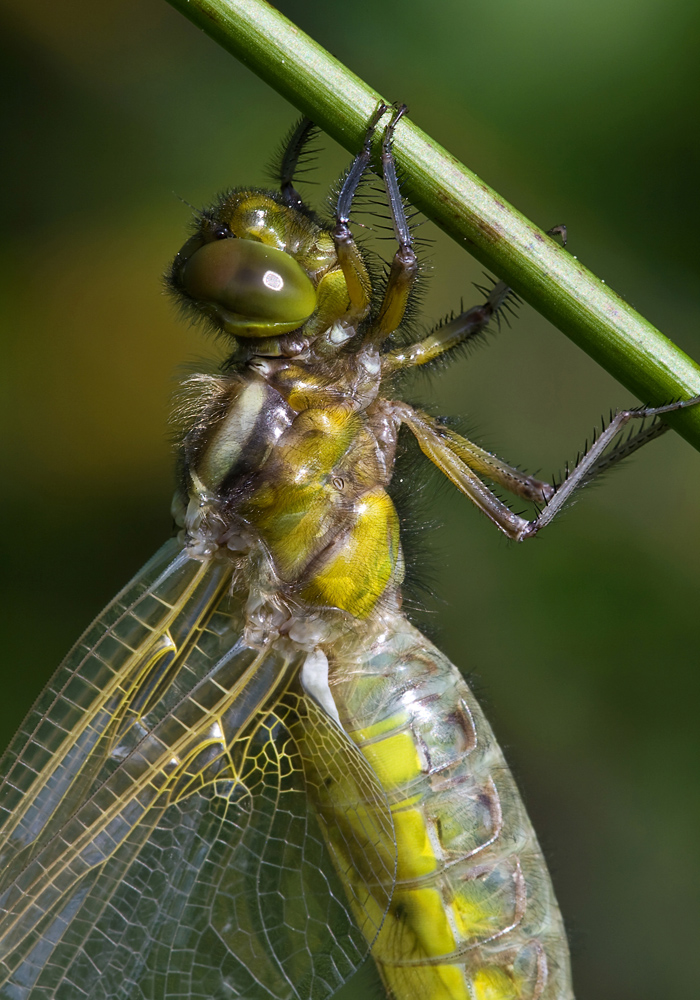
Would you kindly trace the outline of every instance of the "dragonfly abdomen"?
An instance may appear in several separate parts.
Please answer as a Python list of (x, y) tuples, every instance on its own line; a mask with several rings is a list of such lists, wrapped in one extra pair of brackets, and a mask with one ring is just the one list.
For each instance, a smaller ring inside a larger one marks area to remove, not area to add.
[(389, 991), (396, 1000), (571, 1000), (568, 950), (558, 906), (537, 840), (505, 760), (473, 695), (455, 667), (399, 614), (395, 616), (361, 664), (330, 684), (342, 721), (374, 770), (388, 795), (394, 822), (397, 848), (397, 881), (390, 908), (372, 952)]

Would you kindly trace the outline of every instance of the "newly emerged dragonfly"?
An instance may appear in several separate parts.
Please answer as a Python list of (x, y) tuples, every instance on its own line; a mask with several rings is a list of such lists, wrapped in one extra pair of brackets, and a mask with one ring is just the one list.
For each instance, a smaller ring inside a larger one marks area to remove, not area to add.
[[(0, 996), (8, 999), (325, 998), (339, 988), (371, 951), (389, 995), (399, 1000), (565, 1000), (572, 997), (567, 943), (544, 860), (502, 753), (460, 672), (403, 616), (400, 597), (404, 570), (398, 518), (389, 492), (400, 426), (413, 433), (423, 453), (510, 538), (523, 541), (548, 524), (577, 488), (666, 429), (657, 419), (621, 440), (623, 425), (698, 401), (620, 413), (558, 488), (524, 474), (397, 397), (401, 373), (440, 358), (479, 334), (507, 303), (511, 292), (499, 282), (484, 301), (414, 343), (396, 339), (419, 271), (390, 146), (403, 107), (393, 112), (382, 141), (382, 171), (398, 247), (382, 289), (374, 286), (348, 223), (353, 199), (370, 165), (373, 136), (388, 108), (380, 105), (339, 192), (331, 228), (304, 205), (294, 186), (295, 167), (314, 127), (304, 119), (292, 134), (281, 162), (281, 192), (236, 189), (196, 217), (194, 231), (171, 265), (170, 284), (183, 303), (233, 341), (233, 354), (218, 375), (195, 375), (187, 381), (174, 520), (179, 529), (85, 633), (34, 706), (3, 759), (0, 799)], [(541, 508), (532, 521), (514, 514), (484, 480)]]

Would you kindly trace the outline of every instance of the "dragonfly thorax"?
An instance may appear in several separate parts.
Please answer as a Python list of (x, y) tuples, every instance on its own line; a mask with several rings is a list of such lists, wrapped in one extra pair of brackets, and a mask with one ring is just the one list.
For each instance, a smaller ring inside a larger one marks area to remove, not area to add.
[[(182, 444), (187, 514), (184, 522), (192, 547), (208, 553), (213, 546), (263, 551), (282, 594), (316, 608), (337, 608), (361, 619), (369, 614), (383, 595), (397, 595), (403, 572), (397, 514), (386, 490), (392, 474), (396, 436), (396, 425), (384, 401), (378, 398), (379, 366), (374, 348), (347, 356), (333, 366), (310, 359), (255, 359), (238, 371), (213, 381), (207, 409), (198, 415)], [(249, 570), (259, 565), (251, 556)]]

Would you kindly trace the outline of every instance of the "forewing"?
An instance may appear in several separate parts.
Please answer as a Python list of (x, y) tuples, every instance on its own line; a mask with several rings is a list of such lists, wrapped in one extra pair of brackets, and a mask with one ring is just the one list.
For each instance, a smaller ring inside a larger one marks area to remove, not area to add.
[[(224, 563), (204, 563), (188, 558), (177, 540), (167, 542), (94, 622), (64, 660), (26, 718), (0, 762), (0, 887), (12, 880), (17, 864), (23, 868), (54, 836), (81, 801), (85, 800), (103, 765), (116, 766), (127, 745), (142, 736), (141, 718), (148, 692), (158, 695), (158, 681), (164, 688), (181, 667), (227, 585), (230, 572)], [(233, 620), (223, 643), (236, 640), (241, 624)], [(162, 699), (161, 713), (168, 711), (167, 699)]]
[(241, 641), (241, 599), (231, 592), (228, 563), (192, 560), (174, 543), (168, 544), (90, 628), (49, 685), (5, 756), (3, 850), (0, 995), (14, 1000), (85, 997), (148, 1000), (169, 997), (323, 998), (331, 994), (362, 961), (384, 915), (392, 890), (394, 853), (391, 819), (381, 788), (354, 745), (313, 702), (290, 689), (304, 655), (293, 650), (251, 649)]

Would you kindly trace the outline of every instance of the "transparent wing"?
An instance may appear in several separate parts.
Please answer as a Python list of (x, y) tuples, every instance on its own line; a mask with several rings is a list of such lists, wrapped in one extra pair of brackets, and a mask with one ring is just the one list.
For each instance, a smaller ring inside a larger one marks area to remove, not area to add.
[(2, 761), (0, 849), (0, 996), (12, 1000), (85, 997), (148, 1000), (169, 997), (323, 998), (338, 988), (364, 958), (386, 912), (393, 885), (394, 847), (390, 813), (377, 779), (353, 743), (294, 685), (302, 657), (292, 649), (250, 649), (242, 640), (242, 596), (232, 592), (230, 562), (190, 559), (176, 542), (168, 543), (104, 612), (70, 654), (30, 714)]

